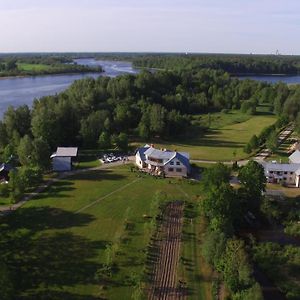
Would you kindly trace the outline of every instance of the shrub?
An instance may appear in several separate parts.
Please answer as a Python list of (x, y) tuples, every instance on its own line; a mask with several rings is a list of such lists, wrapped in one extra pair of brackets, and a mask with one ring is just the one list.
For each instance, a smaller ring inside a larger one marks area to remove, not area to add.
[(0, 196), (5, 198), (9, 197), (9, 185), (4, 183), (2, 184), (0, 184)]

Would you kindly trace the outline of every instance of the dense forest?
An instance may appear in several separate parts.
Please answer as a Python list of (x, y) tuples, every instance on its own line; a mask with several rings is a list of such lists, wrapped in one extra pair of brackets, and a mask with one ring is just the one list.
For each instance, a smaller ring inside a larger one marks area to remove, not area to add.
[(248, 114), (256, 114), (256, 107), (260, 104), (269, 104), (270, 110), (279, 115), (284, 114), (293, 120), (299, 120), (299, 108), (300, 87), (290, 90), (285, 84), (279, 83), (275, 85), (248, 80), (239, 80), (230, 78), (229, 74), (219, 71), (206, 69), (196, 72), (154, 72), (144, 71), (137, 75), (126, 75), (115, 78), (101, 77), (94, 79), (90, 78), (77, 81), (68, 89), (64, 92), (55, 96), (50, 96), (35, 100), (31, 111), (26, 105), (15, 109), (11, 107), (7, 110), (0, 124), (0, 149), (4, 156), (2, 160), (12, 155), (16, 155), (18, 147), (25, 137), (31, 140), (41, 139), (52, 151), (58, 146), (78, 145), (89, 148), (100, 146), (104, 148), (109, 148), (113, 145), (124, 145), (129, 136), (138, 136), (144, 139), (159, 137), (165, 139), (176, 136), (186, 134), (192, 126), (192, 115), (224, 110), (239, 109)]
[(300, 56), (264, 55), (230, 55), (220, 54), (216, 55), (212, 54), (189, 54), (185, 55), (173, 54), (174, 55), (169, 54), (161, 55), (148, 54), (143, 56), (138, 56), (134, 58), (133, 63), (134, 67), (147, 68), (155, 68), (169, 70), (177, 70), (181, 69), (192, 70), (198, 70), (204, 68), (208, 68), (222, 70), (231, 74), (239, 75), (252, 74), (290, 74), (297, 75), (300, 71)]

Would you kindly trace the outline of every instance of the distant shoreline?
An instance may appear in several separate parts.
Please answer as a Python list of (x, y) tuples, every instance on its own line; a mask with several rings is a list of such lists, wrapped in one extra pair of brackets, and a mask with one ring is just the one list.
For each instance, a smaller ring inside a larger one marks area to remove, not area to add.
[(23, 75), (7, 76), (3, 76), (3, 78), (0, 74), (0, 80), (10, 79), (19, 78), (30, 78), (39, 77), (52, 76), (56, 76), (73, 75), (78, 75), (95, 74), (102, 74), (106, 72), (87, 71), (89, 72), (77, 72), (55, 73), (44, 74), (30, 75)]

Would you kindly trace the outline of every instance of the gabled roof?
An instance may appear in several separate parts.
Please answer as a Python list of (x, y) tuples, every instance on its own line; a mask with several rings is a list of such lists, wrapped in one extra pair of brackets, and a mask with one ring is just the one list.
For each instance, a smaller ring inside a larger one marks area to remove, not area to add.
[(294, 163), (300, 163), (300, 151), (298, 150), (297, 149), (294, 153), (289, 156), (289, 160)]
[(52, 154), (51, 157), (51, 158), (56, 157), (76, 157), (78, 152), (78, 148), (76, 147), (58, 147), (56, 153)]
[[(171, 161), (176, 158), (177, 159), (185, 166), (189, 169), (190, 168), (189, 157), (189, 153), (184, 152), (180, 152), (165, 150), (160, 150), (148, 145), (146, 145), (143, 147), (138, 149), (137, 152), (143, 161), (144, 161), (153, 165), (165, 165), (169, 163)], [(163, 160), (163, 163), (156, 163), (152, 161), (148, 161), (146, 157), (146, 156), (150, 156), (150, 157)]]
[(175, 152), (173, 151), (169, 151), (167, 150), (165, 151), (153, 148), (152, 146), (145, 151), (145, 155), (150, 156), (157, 159), (168, 160), (170, 160), (175, 154)]
[(139, 154), (140, 157), (142, 161), (145, 161), (146, 157), (145, 156), (145, 151), (148, 151), (146, 150), (150, 148), (150, 147), (147, 143), (144, 147), (138, 148), (136, 153)]
[(183, 152), (176, 152), (176, 153), (175, 157), (172, 159), (171, 160), (175, 159), (174, 158), (177, 158), (183, 165), (189, 169), (190, 168), (189, 157), (189, 153)]

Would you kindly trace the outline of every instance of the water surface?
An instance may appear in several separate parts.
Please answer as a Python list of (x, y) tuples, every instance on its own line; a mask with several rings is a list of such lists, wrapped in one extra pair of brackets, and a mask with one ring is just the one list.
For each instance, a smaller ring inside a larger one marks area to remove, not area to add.
[(104, 68), (104, 73), (100, 74), (99, 73), (77, 74), (50, 75), (30, 77), (24, 77), (4, 78), (0, 79), (0, 118), (3, 114), (9, 105), (13, 105), (15, 107), (25, 104), (30, 106), (35, 98), (39, 98), (43, 96), (53, 95), (62, 91), (69, 87), (74, 81), (88, 77), (96, 78), (99, 76), (107, 76), (114, 77), (119, 75), (128, 73), (132, 74), (136, 74), (138, 71), (132, 68), (131, 62), (107, 61), (97, 61), (93, 59), (79, 59), (75, 61), (79, 64), (93, 66), (100, 65)]

